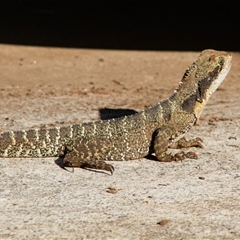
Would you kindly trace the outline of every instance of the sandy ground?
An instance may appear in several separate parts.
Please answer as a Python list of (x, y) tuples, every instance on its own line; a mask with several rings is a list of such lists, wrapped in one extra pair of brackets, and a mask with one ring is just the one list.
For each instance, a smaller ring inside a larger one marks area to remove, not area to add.
[[(233, 66), (227, 78), (210, 100), (202, 115), (198, 125), (191, 129), (187, 137), (201, 137), (204, 141), (204, 149), (195, 149), (199, 156), (199, 160), (187, 160), (182, 162), (162, 163), (146, 159), (124, 162), (113, 162), (116, 171), (111, 175), (78, 169), (67, 171), (59, 167), (57, 159), (50, 158), (42, 159), (0, 159), (0, 239), (171, 239), (240, 239), (240, 128), (240, 100), (239, 96), (240, 86), (240, 55), (233, 52)], [(0, 45), (0, 109), (1, 131), (46, 126), (58, 126), (107, 118), (128, 112), (142, 110), (169, 96), (176, 87), (188, 65), (198, 56), (197, 52), (154, 52), (120, 51), (44, 48)]]

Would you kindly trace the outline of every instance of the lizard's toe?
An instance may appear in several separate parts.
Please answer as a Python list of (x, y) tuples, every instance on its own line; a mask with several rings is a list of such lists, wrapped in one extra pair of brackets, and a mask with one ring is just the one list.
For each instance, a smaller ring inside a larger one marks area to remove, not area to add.
[(197, 159), (198, 159), (198, 155), (194, 152), (188, 152), (186, 153), (185, 154), (186, 158)]
[(186, 157), (184, 152), (183, 151), (176, 153), (174, 156), (174, 160), (177, 161), (181, 161), (185, 159)]
[(97, 161), (92, 165), (92, 169), (93, 168), (101, 170), (104, 170), (110, 172), (111, 174), (112, 175), (114, 171), (114, 167), (110, 164), (107, 163), (103, 161)]
[(105, 163), (107, 162), (97, 160), (97, 161), (92, 162), (88, 162), (83, 165), (82, 167), (85, 168), (94, 169), (107, 171), (111, 173), (111, 175), (112, 175), (114, 171), (114, 167), (110, 164)]
[(194, 159), (198, 159), (198, 155), (194, 152), (186, 152), (182, 151), (174, 155), (175, 161), (181, 161), (187, 158)]
[(103, 169), (110, 172), (111, 174), (112, 176), (114, 171), (115, 170), (113, 166), (110, 164), (106, 164), (105, 168)]
[(196, 147), (203, 148), (203, 144), (202, 146), (203, 140), (201, 138), (197, 137), (197, 138), (193, 140), (192, 147)]

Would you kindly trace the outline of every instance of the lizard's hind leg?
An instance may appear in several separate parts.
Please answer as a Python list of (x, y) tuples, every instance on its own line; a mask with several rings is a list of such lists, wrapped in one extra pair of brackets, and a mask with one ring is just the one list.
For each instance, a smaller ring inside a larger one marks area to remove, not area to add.
[(114, 168), (111, 164), (107, 164), (106, 162), (100, 160), (90, 159), (86, 160), (81, 158), (82, 157), (78, 155), (77, 152), (76, 152), (73, 151), (66, 154), (63, 159), (63, 163), (65, 167), (74, 167), (85, 168), (101, 170), (107, 171), (113, 174), (114, 170)]

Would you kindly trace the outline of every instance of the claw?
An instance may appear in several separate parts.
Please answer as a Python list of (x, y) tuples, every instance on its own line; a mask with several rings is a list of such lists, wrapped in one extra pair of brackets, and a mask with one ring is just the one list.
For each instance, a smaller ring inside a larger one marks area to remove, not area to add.
[(190, 146), (195, 147), (203, 148), (203, 145), (201, 144), (203, 141), (201, 138), (197, 137), (197, 138), (192, 140), (192, 145)]
[(197, 159), (198, 159), (198, 155), (194, 152), (188, 152), (186, 153), (185, 154), (186, 158)]
[(203, 142), (202, 138), (197, 137), (195, 140), (196, 141), (198, 141)]
[(103, 168), (102, 170), (109, 171), (111, 174), (112, 176), (114, 171), (115, 170), (113, 166), (110, 164), (106, 164)]

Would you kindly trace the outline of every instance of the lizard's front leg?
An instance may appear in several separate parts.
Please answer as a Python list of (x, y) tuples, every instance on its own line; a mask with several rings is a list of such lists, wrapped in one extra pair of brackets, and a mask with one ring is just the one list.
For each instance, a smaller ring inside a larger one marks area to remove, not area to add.
[(114, 168), (112, 165), (105, 162), (101, 160), (99, 160), (103, 158), (104, 154), (107, 150), (106, 149), (106, 144), (100, 141), (96, 138), (94, 139), (84, 139), (86, 140), (79, 139), (75, 139), (74, 142), (68, 142), (66, 145), (66, 152), (63, 159), (63, 165), (66, 167), (74, 167), (94, 169), (100, 170), (107, 171), (113, 174), (114, 170)]
[(177, 142), (169, 145), (169, 140), (171, 136), (171, 132), (169, 128), (162, 128), (157, 130), (156, 130), (153, 143), (154, 143), (154, 150), (156, 157), (159, 161), (165, 162), (178, 161), (185, 160), (183, 159), (188, 158), (196, 159), (198, 158), (197, 154), (193, 152), (184, 152), (182, 151), (178, 153), (174, 154), (168, 152), (168, 148), (181, 148), (198, 147), (202, 147), (202, 144), (199, 142), (203, 141), (199, 138), (192, 140), (187, 141), (184, 137)]

